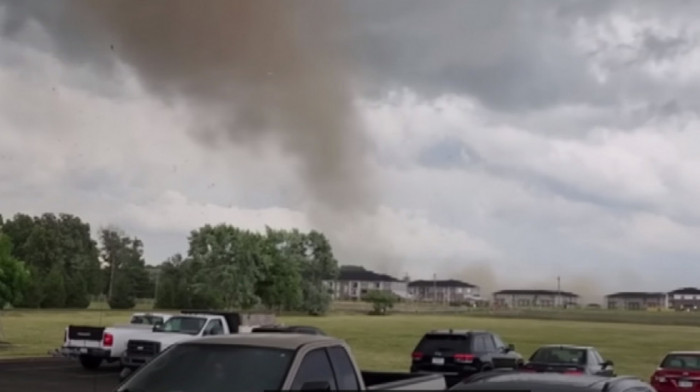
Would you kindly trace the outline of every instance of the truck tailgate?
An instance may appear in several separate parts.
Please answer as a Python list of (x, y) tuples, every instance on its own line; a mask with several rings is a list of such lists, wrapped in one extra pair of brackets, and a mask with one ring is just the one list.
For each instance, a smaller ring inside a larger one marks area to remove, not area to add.
[(444, 376), (440, 374), (427, 374), (400, 372), (381, 372), (361, 371), (362, 377), (367, 390), (418, 390), (433, 391), (446, 389), (446, 384)]

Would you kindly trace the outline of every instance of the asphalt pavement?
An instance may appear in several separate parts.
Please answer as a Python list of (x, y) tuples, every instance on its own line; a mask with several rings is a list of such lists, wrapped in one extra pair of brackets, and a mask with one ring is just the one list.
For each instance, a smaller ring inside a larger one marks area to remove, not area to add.
[(115, 390), (119, 380), (119, 371), (116, 366), (106, 365), (95, 371), (88, 371), (82, 368), (76, 360), (69, 360), (61, 358), (31, 358), (0, 360), (0, 391), (15, 392), (111, 392)]

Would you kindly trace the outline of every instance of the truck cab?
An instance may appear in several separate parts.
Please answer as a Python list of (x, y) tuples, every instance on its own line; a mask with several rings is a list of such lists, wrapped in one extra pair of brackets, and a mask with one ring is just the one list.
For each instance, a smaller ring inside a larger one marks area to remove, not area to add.
[(122, 366), (133, 369), (143, 365), (160, 353), (176, 343), (197, 339), (208, 336), (233, 334), (250, 329), (240, 326), (240, 317), (237, 313), (196, 311), (185, 311), (168, 319), (165, 323), (154, 325), (151, 332), (146, 332), (142, 337), (134, 334), (127, 343), (127, 347), (121, 359)]
[(192, 392), (206, 390), (258, 391), (277, 390), (446, 390), (444, 376), (436, 374), (416, 374), (397, 372), (366, 372), (359, 369), (349, 348), (343, 340), (327, 336), (314, 334), (278, 333), (272, 332), (213, 336), (177, 343), (153, 360), (124, 378), (116, 392), (136, 391), (175, 390), (182, 392)]

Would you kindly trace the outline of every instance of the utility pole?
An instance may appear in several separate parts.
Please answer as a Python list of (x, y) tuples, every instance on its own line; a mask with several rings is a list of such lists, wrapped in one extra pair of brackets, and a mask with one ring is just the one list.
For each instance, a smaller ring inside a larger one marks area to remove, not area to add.
[(561, 306), (563, 306), (561, 294), (560, 276), (557, 276), (557, 300)]
[(433, 294), (434, 302), (437, 303), (438, 303), (437, 292), (437, 282), (436, 275), (434, 272), (433, 277)]
[(111, 263), (110, 279), (109, 284), (108, 301), (112, 299), (113, 290), (114, 284), (114, 279), (116, 268), (116, 263), (114, 259), (110, 253), (109, 258)]

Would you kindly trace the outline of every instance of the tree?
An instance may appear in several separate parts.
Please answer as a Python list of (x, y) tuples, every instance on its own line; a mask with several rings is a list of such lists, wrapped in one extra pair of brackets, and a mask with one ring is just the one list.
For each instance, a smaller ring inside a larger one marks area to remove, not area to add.
[(17, 259), (12, 256), (12, 245), (10, 237), (0, 232), (0, 310), (4, 308), (7, 304), (18, 302), (21, 298), (22, 294), (26, 287), (30, 278), (29, 271), (23, 262)]
[(131, 238), (127, 236), (118, 228), (104, 228), (100, 230), (101, 255), (107, 270), (105, 275), (109, 277), (106, 292), (110, 307), (116, 306), (119, 310), (134, 307), (136, 297), (142, 296), (152, 292), (152, 284), (150, 275), (146, 269), (143, 257), (143, 243), (137, 238)]
[[(4, 222), (2, 231), (11, 238), (14, 245), (12, 253), (14, 257), (25, 262), (33, 278), (25, 288), (22, 296), (12, 304), (19, 307), (55, 306), (62, 301), (44, 298), (52, 294), (44, 291), (45, 281), (53, 270), (55, 272), (50, 285), (55, 288), (60, 286), (59, 281), (63, 280), (63, 285), (66, 298), (70, 298), (70, 303), (63, 303), (66, 307), (89, 302), (89, 295), (100, 293), (100, 275), (98, 255), (96, 244), (90, 236), (90, 226), (71, 214), (62, 214), (56, 215), (47, 213), (37, 217), (32, 217), (22, 214), (17, 214), (11, 219)], [(69, 282), (83, 282), (76, 284), (65, 284)], [(62, 275), (61, 279), (56, 278), (56, 274)]]
[(397, 300), (397, 298), (393, 293), (385, 291), (377, 290), (371, 290), (363, 297), (363, 301), (371, 303), (373, 306), (373, 311), (369, 314), (378, 315), (386, 315), (389, 309), (392, 309), (394, 305)]
[(302, 276), (304, 277), (302, 288), (303, 298), (302, 309), (310, 314), (315, 315), (325, 314), (330, 307), (332, 299), (324, 284), (324, 281), (336, 279), (339, 271), (338, 263), (333, 254), (331, 246), (327, 239), (323, 234), (316, 231), (312, 231), (306, 235), (302, 235), (303, 243), (301, 250), (305, 256), (301, 269)]
[(263, 256), (263, 240), (262, 236), (227, 225), (221, 224), (216, 226), (206, 225), (197, 230), (192, 232), (189, 238), (189, 250), (188, 255), (196, 269), (195, 282), (192, 286), (195, 295), (210, 300), (217, 297), (221, 299), (222, 305), (226, 308), (239, 308), (247, 310), (259, 303), (259, 298), (256, 293), (256, 286), (263, 277), (264, 263), (269, 260)]
[(41, 293), (42, 293), (40, 305), (43, 308), (61, 308), (65, 307), (66, 301), (66, 293), (64, 277), (62, 272), (62, 268), (59, 264), (55, 264), (43, 281), (41, 287)]
[(274, 309), (278, 311), (298, 309), (302, 301), (302, 278), (300, 272), (300, 266), (303, 261), (300, 255), (295, 253), (292, 245), (295, 233), (284, 231), (275, 231), (268, 227), (266, 233), (264, 255), (270, 261), (262, 264), (265, 269), (263, 273), (264, 278), (259, 281), (257, 291), (262, 303), (269, 309)]

